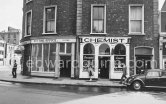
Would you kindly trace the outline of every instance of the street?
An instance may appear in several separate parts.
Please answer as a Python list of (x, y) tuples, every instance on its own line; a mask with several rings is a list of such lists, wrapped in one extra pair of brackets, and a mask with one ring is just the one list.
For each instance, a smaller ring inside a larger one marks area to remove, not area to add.
[(124, 100), (127, 104), (136, 104), (143, 103), (143, 102), (147, 104), (165, 104), (166, 102), (166, 90), (164, 89), (150, 89), (137, 92), (124, 88), (120, 88), (100, 87), (90, 87), (70, 86), (61, 86), (49, 85), (29, 84), (23, 84), (4, 82), (0, 82), (0, 104), (56, 104), (60, 103), (69, 104), (99, 104), (101, 103), (106, 104), (110, 102), (114, 104), (124, 104)]

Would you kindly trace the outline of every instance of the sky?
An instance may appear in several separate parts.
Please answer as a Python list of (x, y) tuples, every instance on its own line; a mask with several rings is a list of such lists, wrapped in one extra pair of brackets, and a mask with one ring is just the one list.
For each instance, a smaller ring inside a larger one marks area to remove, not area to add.
[[(23, 0), (0, 0), (0, 31), (6, 30), (7, 31), (8, 26), (10, 26), (14, 28), (21, 29), (22, 29), (22, 16)], [(162, 5), (164, 1), (165, 0), (159, 0), (159, 10), (160, 10)]]

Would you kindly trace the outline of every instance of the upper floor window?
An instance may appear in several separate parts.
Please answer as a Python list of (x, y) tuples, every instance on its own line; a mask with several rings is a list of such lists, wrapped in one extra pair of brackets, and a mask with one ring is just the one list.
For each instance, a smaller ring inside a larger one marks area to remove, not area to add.
[(144, 6), (142, 5), (130, 5), (129, 8), (129, 35), (130, 33), (133, 34), (133, 33), (136, 34), (144, 34)]
[(56, 6), (52, 6), (48, 7), (45, 7), (44, 10), (44, 25), (43, 32), (46, 33), (56, 33)]
[(104, 5), (92, 5), (91, 8), (91, 33), (106, 33), (106, 6)]
[(31, 29), (32, 15), (32, 11), (30, 11), (26, 13), (26, 17), (25, 21), (26, 19), (25, 24), (25, 36), (27, 36), (31, 35)]
[(160, 27), (161, 25), (160, 29), (161, 33), (166, 33), (166, 11), (162, 11), (161, 14), (161, 24)]

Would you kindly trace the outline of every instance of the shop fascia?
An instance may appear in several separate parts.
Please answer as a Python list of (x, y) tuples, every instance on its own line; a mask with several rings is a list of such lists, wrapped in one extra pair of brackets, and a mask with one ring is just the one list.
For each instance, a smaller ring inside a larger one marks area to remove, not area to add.
[(60, 43), (64, 42), (68, 43), (66, 42), (76, 42), (76, 39), (32, 39), (34, 40), (26, 41), (22, 42), (21, 44), (23, 45), (33, 43), (31, 44), (40, 43), (55, 43), (60, 42)]
[(130, 44), (131, 37), (80, 37), (80, 43), (108, 43), (115, 44), (119, 43), (126, 44)]

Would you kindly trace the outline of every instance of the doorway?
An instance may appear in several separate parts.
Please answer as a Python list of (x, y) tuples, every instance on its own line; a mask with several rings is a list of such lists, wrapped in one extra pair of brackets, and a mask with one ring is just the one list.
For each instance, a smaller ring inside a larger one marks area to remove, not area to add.
[(71, 77), (71, 56), (60, 56), (60, 77)]
[(151, 65), (152, 55), (136, 55), (136, 74), (144, 74), (145, 71), (149, 69), (151, 69)]
[(106, 79), (110, 78), (109, 77), (110, 61), (110, 57), (103, 56), (99, 56), (98, 60), (99, 58), (99, 62), (98, 65), (99, 63), (98, 67), (99, 65), (98, 70), (99, 73), (98, 74), (99, 78)]

